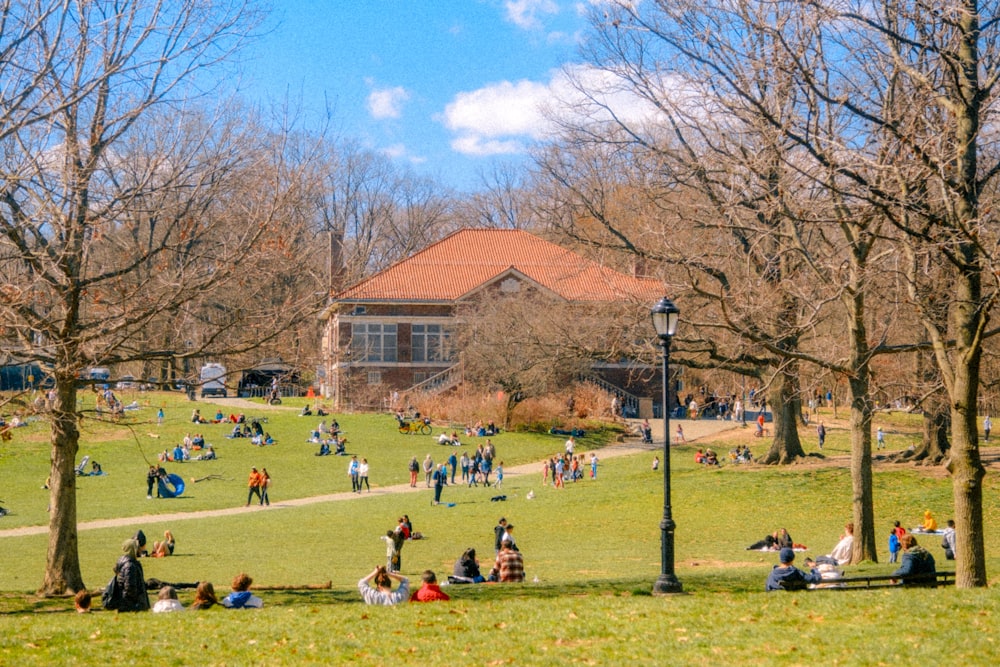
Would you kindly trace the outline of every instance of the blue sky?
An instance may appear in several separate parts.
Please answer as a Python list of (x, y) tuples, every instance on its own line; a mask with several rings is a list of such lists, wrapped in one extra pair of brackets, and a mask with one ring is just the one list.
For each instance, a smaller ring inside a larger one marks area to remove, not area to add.
[(362, 146), (389, 155), (395, 160), (455, 188), (469, 190), (478, 186), (477, 171), (488, 170), (493, 160), (523, 161), (529, 143), (544, 137), (546, 124), (537, 105), (550, 99), (561, 78), (560, 67), (578, 62), (578, 44), (587, 28), (586, 14), (601, 0), (275, 0), (270, 32), (244, 55), (244, 95), (264, 104), (288, 99), (318, 119), (328, 106), (337, 136), (356, 139)]

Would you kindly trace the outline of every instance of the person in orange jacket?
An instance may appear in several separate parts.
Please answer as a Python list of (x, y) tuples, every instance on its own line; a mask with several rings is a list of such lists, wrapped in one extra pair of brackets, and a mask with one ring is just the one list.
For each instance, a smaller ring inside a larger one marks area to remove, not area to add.
[(254, 495), (256, 495), (259, 502), (262, 502), (261, 488), (263, 481), (262, 475), (258, 472), (257, 468), (253, 467), (249, 476), (248, 483), (248, 496), (246, 506), (249, 506)]

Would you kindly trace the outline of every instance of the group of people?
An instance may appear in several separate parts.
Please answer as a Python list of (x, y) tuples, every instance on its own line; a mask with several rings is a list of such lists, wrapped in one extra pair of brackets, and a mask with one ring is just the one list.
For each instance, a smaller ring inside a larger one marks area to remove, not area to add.
[(348, 464), (348, 474), (351, 480), (352, 488), (352, 493), (361, 493), (364, 486), (370, 494), (371, 491), (369, 481), (369, 466), (367, 458), (363, 458), (359, 461), (357, 455), (353, 455)]
[[(543, 460), (542, 469), (542, 485), (546, 486), (551, 482), (554, 488), (564, 488), (566, 481), (575, 482), (584, 478), (584, 470), (587, 466), (582, 455), (574, 455), (568, 452), (564, 454), (558, 454)], [(590, 455), (589, 466), (590, 470), (589, 474), (591, 479), (597, 479), (599, 460), (593, 451)]]
[[(854, 540), (854, 523), (848, 522), (840, 539), (829, 554), (804, 561), (810, 572), (804, 572), (794, 566), (795, 553), (788, 532), (782, 529), (764, 541), (779, 550), (779, 563), (770, 572), (764, 589), (770, 591), (800, 588), (823, 581), (824, 568), (843, 566), (851, 563)], [(926, 583), (923, 578), (936, 574), (936, 564), (933, 555), (918, 543), (914, 535), (901, 526), (899, 521), (895, 521), (889, 536), (890, 563), (896, 563), (900, 552), (902, 556), (899, 568), (890, 575), (894, 581), (905, 583), (916, 578), (916, 584)], [(954, 521), (949, 520), (942, 544), (947, 559), (954, 559)], [(921, 530), (926, 533), (936, 532), (937, 525), (928, 509)]]
[(746, 463), (752, 463), (754, 459), (748, 445), (739, 445), (734, 449), (730, 450), (729, 454), (730, 460), (733, 463), (741, 464)]
[(325, 420), (321, 420), (319, 424), (311, 433), (308, 442), (320, 445), (320, 449), (315, 456), (327, 456), (332, 454), (342, 456), (346, 455), (346, 447), (347, 439), (341, 431), (339, 424), (335, 418), (329, 426)]
[[(151, 606), (143, 568), (139, 560), (141, 549), (139, 539), (131, 538), (123, 543), (121, 556), (115, 564), (113, 576), (101, 599), (105, 609), (126, 612), (152, 611), (156, 613), (178, 611), (185, 609), (178, 599), (175, 585), (166, 584), (160, 587), (156, 603)], [(202, 610), (218, 606), (232, 609), (263, 608), (263, 600), (250, 591), (253, 580), (248, 574), (240, 573), (232, 580), (232, 592), (220, 601), (217, 597), (212, 583), (207, 581), (198, 582), (195, 586), (195, 597), (189, 609)], [(92, 597), (88, 591), (79, 591), (74, 599), (75, 609), (82, 613), (90, 610)]]
[(720, 465), (717, 454), (711, 449), (703, 450), (699, 448), (695, 454), (694, 459), (697, 464), (718, 466)]
[[(435, 465), (432, 455), (428, 453), (421, 464), (415, 455), (408, 464), (410, 476), (410, 487), (416, 487), (419, 473), (423, 472), (426, 486), (435, 488), (436, 497), (435, 502), (440, 502), (440, 489), (449, 484), (454, 485), (457, 472), (461, 469), (461, 482), (470, 486), (498, 487), (502, 485), (503, 475), (503, 461), (493, 464), (496, 459), (496, 446), (488, 439), (485, 444), (480, 444), (471, 456), (465, 451), (459, 459), (454, 453), (450, 454), (445, 463)], [(494, 482), (489, 481), (492, 474), (496, 476)]]
[(159, 462), (182, 462), (204, 460), (217, 460), (217, 455), (212, 445), (207, 443), (201, 433), (192, 434), (187, 433), (184, 439), (171, 450), (165, 450), (158, 456)]
[(250, 505), (253, 498), (256, 496), (260, 505), (270, 505), (269, 490), (271, 483), (271, 478), (266, 468), (262, 468), (259, 472), (256, 467), (252, 467), (251, 471), (248, 478), (248, 493), (246, 506)]
[[(435, 572), (429, 570), (423, 571), (421, 588), (410, 594), (409, 579), (399, 573), (402, 544), (406, 541), (405, 531), (413, 529), (405, 514), (396, 529), (388, 531), (381, 539), (387, 543), (387, 561), (385, 565), (379, 565), (358, 582), (359, 591), (366, 604), (383, 605), (395, 605), (407, 600), (414, 602), (446, 601), (451, 598), (440, 589)], [(468, 547), (454, 563), (453, 575), (448, 578), (448, 584), (471, 584), (487, 582), (515, 583), (524, 581), (524, 560), (516, 544), (513, 533), (514, 527), (502, 516), (494, 530), (496, 557), (493, 566), (487, 576), (483, 575), (475, 549)], [(392, 582), (396, 582), (395, 590)]]
[(395, 528), (387, 531), (385, 536), (381, 536), (381, 539), (386, 542), (386, 568), (391, 572), (399, 572), (401, 565), (401, 554), (402, 548), (406, 541), (414, 539), (421, 539), (423, 535), (414, 531), (412, 523), (408, 515), (405, 514), (397, 519), (397, 524)]

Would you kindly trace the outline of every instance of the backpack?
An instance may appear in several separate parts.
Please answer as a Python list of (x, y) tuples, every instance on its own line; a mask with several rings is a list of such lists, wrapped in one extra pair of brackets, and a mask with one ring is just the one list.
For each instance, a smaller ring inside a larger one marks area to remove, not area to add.
[(103, 608), (107, 610), (118, 610), (123, 600), (123, 590), (121, 585), (118, 580), (117, 571), (108, 583), (103, 592), (101, 600)]

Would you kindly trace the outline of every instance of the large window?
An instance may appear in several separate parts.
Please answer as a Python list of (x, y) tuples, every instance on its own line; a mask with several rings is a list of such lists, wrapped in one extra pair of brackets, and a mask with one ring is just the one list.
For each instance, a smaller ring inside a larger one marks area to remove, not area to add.
[(411, 331), (412, 362), (447, 362), (453, 359), (453, 351), (451, 343), (451, 331), (439, 324), (413, 324)]
[(361, 323), (353, 323), (352, 328), (352, 339), (351, 343), (353, 360), (358, 361), (393, 362), (397, 361), (397, 324)]

